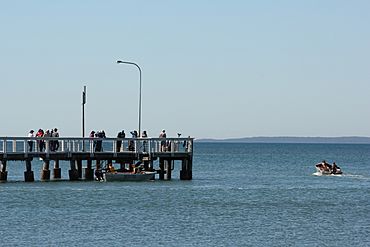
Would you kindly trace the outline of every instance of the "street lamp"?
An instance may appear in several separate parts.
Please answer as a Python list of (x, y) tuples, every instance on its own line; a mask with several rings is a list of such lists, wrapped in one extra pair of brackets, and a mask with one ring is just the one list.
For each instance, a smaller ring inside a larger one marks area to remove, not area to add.
[(139, 71), (139, 102), (138, 119), (138, 132), (139, 138), (141, 135), (141, 99), (142, 79), (142, 74), (141, 69), (138, 64), (137, 64), (133, 62), (122, 61), (118, 60), (117, 63), (118, 64), (128, 64), (133, 65), (137, 67)]
[(82, 93), (82, 133), (83, 143), (82, 150), (84, 153), (85, 149), (85, 139), (84, 141), (85, 133), (85, 112), (86, 96), (86, 86), (84, 86), (84, 91)]

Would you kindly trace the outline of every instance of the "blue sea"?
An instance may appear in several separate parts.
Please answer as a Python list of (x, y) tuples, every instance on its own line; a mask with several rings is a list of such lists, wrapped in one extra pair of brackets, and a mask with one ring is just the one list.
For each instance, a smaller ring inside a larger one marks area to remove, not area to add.
[[(265, 246), (370, 246), (370, 145), (334, 144), (247, 144), (225, 143), (194, 143), (193, 181), (179, 181), (180, 164), (176, 163), (172, 181), (130, 182), (102, 182), (88, 181), (72, 182), (68, 181), (23, 183), (24, 162), (8, 162), (8, 182), (0, 184), (0, 246)], [(344, 176), (314, 176), (315, 164), (324, 159), (330, 162), (335, 161), (343, 170)], [(33, 168), (36, 180), (40, 178), (41, 161), (33, 161)], [(62, 177), (67, 180), (68, 165), (62, 166)]]

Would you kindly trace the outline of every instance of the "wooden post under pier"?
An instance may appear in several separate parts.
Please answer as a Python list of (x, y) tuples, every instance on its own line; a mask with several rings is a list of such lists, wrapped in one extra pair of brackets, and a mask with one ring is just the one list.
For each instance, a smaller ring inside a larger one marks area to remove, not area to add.
[(49, 168), (50, 160), (44, 160), (43, 169), (42, 167), (41, 176), (41, 180), (50, 180), (50, 172)]
[(180, 180), (192, 180), (192, 159), (190, 158), (188, 159), (186, 159), (182, 160), (182, 170), (180, 170)]
[(82, 160), (80, 159), (79, 158), (76, 162), (77, 164), (78, 178), (81, 179), (82, 179)]
[(94, 170), (92, 168), (92, 161), (93, 160), (89, 159), (87, 161), (87, 168), (85, 168), (85, 179), (88, 180), (94, 180)]
[(79, 180), (79, 174), (77, 169), (76, 168), (76, 160), (70, 160), (70, 167), (71, 169), (69, 171), (69, 177), (70, 181), (75, 181)]
[(7, 177), (6, 164), (6, 160), (1, 160), (0, 163), (0, 182), (5, 181), (7, 181)]
[(166, 159), (165, 161), (164, 159), (164, 170), (165, 172), (164, 176), (164, 180), (171, 180), (172, 170), (172, 164), (174, 161), (170, 159)]
[(31, 159), (27, 159), (26, 162), (26, 171), (24, 173), (25, 182), (34, 182), (34, 172), (32, 170), (32, 165), (31, 161), (32, 161)]
[(165, 166), (165, 160), (162, 158), (160, 158), (159, 161), (159, 168), (160, 168), (158, 172), (159, 174), (159, 180), (164, 180)]
[(54, 163), (53, 176), (54, 179), (61, 179), (61, 168), (59, 166), (59, 160), (54, 160)]

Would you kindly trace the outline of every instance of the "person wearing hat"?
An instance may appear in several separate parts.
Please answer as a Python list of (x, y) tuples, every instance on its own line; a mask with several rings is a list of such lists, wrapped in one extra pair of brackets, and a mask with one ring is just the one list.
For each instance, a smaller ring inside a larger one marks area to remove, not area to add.
[[(33, 150), (33, 141), (34, 140), (30, 139), (28, 141), (29, 148), (29, 152), (32, 152)], [(30, 130), (29, 134), (28, 132), (28, 137), (32, 138), (35, 137), (34, 134), (34, 130)]]

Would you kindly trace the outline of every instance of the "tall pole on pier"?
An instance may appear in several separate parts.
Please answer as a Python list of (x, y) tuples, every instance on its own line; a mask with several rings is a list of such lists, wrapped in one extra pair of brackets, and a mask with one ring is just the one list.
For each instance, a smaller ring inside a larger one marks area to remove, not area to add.
[[(84, 107), (85, 109), (86, 99), (86, 86), (84, 86), (84, 89), (82, 93), (82, 138), (86, 137), (85, 136), (85, 111)], [(82, 150), (85, 151), (85, 144), (83, 139), (83, 145)]]
[(138, 64), (134, 63), (135, 62), (130, 62), (118, 60), (117, 63), (118, 64), (126, 64), (133, 65), (137, 67), (139, 71), (139, 98), (138, 121), (138, 134), (140, 138), (141, 136), (141, 103), (141, 99), (142, 81), (142, 73), (141, 69)]

